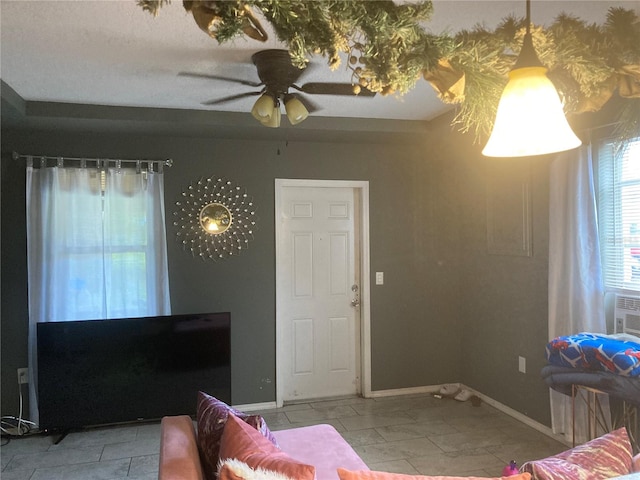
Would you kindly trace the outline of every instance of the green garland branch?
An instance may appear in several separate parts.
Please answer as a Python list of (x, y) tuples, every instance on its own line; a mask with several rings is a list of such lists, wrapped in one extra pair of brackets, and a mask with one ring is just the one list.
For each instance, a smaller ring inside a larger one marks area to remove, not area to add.
[[(326, 57), (330, 68), (337, 69), (346, 56), (355, 91), (361, 86), (382, 94), (404, 94), (414, 88), (422, 77), (431, 84), (443, 102), (456, 105), (456, 113), (453, 123), (462, 131), (472, 133), (477, 140), (485, 139), (491, 130), (498, 102), (522, 43), (525, 28), (524, 19), (508, 17), (493, 31), (478, 27), (451, 35), (429, 33), (425, 28), (433, 12), (432, 1), (397, 4), (390, 0), (369, 1), (351, 0), (247, 0), (213, 1), (183, 0), (184, 9), (192, 13), (199, 28), (222, 44), (242, 35), (264, 42), (268, 36), (260, 24), (261, 19), (269, 23), (278, 39), (288, 46), (293, 64), (303, 67), (314, 54)], [(640, 135), (638, 104), (640, 97), (640, 21), (635, 11), (622, 8), (611, 8), (603, 24), (589, 24), (571, 15), (562, 14), (548, 27), (533, 27), (532, 32), (535, 49), (562, 97), (567, 115), (598, 111), (615, 95), (623, 98), (624, 104), (619, 117), (621, 137), (627, 138)], [(137, 0), (140, 6), (154, 15), (171, 0)]]

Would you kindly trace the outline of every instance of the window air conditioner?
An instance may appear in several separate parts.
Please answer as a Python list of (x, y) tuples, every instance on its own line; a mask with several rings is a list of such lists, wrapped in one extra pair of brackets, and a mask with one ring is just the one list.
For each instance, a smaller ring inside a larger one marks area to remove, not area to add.
[(615, 302), (615, 308), (614, 312), (615, 316), (615, 333), (627, 333), (640, 336), (640, 297), (636, 297), (623, 295), (616, 295)]

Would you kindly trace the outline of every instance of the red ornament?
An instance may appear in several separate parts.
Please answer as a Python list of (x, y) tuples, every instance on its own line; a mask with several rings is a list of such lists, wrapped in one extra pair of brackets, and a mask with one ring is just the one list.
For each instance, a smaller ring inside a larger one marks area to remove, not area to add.
[(518, 468), (516, 462), (512, 460), (508, 465), (504, 467), (502, 472), (502, 476), (510, 476), (519, 474)]

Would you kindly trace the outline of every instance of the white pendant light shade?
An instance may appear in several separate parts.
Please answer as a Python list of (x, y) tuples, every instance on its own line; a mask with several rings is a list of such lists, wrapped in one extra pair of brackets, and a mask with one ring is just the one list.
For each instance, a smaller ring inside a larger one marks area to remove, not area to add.
[(295, 125), (303, 121), (308, 117), (309, 113), (307, 109), (304, 105), (299, 99), (292, 95), (285, 99), (285, 108), (287, 117), (292, 125)]
[(263, 123), (269, 120), (273, 113), (275, 104), (274, 99), (270, 95), (262, 94), (255, 103), (253, 107), (251, 112), (254, 118)]
[(509, 81), (504, 90), (498, 106), (496, 120), (490, 137), (482, 152), (485, 156), (498, 157), (515, 157), (539, 155), (563, 151), (575, 148), (581, 145), (581, 141), (575, 134), (567, 122), (559, 96), (553, 84), (546, 75), (547, 68), (541, 66), (529, 66), (521, 68), (516, 68), (509, 73)]

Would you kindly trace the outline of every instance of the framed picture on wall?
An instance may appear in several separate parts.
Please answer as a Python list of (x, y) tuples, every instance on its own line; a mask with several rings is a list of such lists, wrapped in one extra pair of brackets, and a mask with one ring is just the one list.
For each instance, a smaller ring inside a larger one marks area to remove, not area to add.
[(532, 256), (532, 225), (530, 171), (530, 164), (528, 159), (501, 159), (493, 158), (487, 160), (488, 164), (486, 203), (487, 245), (488, 253), (496, 255)]

